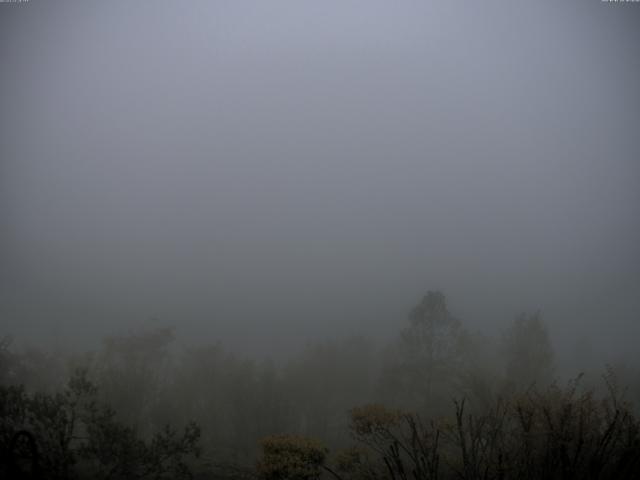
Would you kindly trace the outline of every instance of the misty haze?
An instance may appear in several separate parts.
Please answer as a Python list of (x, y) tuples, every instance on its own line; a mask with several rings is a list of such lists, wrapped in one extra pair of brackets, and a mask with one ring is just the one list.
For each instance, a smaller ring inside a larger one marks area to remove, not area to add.
[(511, 2), (338, 0), (216, 1), (31, 1), (0, 2), (0, 477), (10, 479), (465, 480), (640, 479), (640, 3), (585, 0)]

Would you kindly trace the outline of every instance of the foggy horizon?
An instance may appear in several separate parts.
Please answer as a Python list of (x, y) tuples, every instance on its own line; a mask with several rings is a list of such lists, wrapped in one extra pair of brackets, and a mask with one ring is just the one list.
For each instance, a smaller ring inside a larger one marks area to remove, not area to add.
[(622, 358), (633, 360), (640, 331), (640, 65), (637, 5), (590, 2), (320, 2), (31, 2), (0, 5), (0, 157), (0, 335), (11, 335), (17, 343), (76, 348), (150, 325), (172, 325), (183, 343), (215, 343), (259, 358), (283, 356), (307, 343), (356, 335), (384, 341), (405, 325), (408, 312), (428, 290), (444, 291), (451, 311), (470, 330), (496, 335), (521, 312), (542, 312), (560, 357), (571, 357), (577, 345), (587, 343), (604, 362)]

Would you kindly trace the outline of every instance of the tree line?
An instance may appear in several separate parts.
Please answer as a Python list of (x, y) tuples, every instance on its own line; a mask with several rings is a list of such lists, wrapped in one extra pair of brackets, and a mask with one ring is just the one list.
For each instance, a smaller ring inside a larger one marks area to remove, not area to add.
[(442, 292), (428, 292), (411, 311), (397, 338), (380, 347), (362, 336), (311, 345), (281, 365), (234, 355), (218, 344), (177, 350), (173, 328), (160, 328), (107, 338), (96, 351), (54, 354), (39, 350), (14, 351), (7, 340), (0, 345), (0, 425), (1, 473), (34, 478), (207, 478), (313, 479), (324, 475), (342, 480), (390, 478), (395, 480), (442, 478), (480, 479), (517, 478), (637, 478), (640, 447), (639, 430), (633, 407), (633, 392), (619, 387), (621, 381), (634, 385), (635, 371), (607, 369), (600, 389), (581, 378), (560, 387), (550, 336), (540, 314), (524, 314), (512, 321), (498, 340), (470, 331), (450, 312)]

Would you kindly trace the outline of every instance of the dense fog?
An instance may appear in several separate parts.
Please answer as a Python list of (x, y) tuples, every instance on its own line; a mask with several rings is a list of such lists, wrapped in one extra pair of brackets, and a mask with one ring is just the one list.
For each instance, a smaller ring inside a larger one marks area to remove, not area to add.
[[(468, 398), (474, 413), (503, 395), (565, 382), (586, 371), (586, 386), (601, 393), (600, 376), (625, 388), (632, 406), (640, 401), (640, 92), (640, 3), (598, 1), (273, 1), (30, 1), (0, 2), (0, 380), (7, 385), (23, 385), (23, 395), (60, 391), (78, 366), (101, 399), (113, 408), (119, 421), (149, 439), (162, 423), (181, 425), (193, 419), (202, 430), (203, 455), (234, 464), (223, 472), (230, 478), (259, 457), (260, 439), (272, 434), (300, 434), (312, 439), (303, 448), (315, 451), (314, 439), (342, 448), (348, 443), (346, 412), (351, 411), (357, 437), (370, 440), (356, 422), (380, 411), (349, 410), (369, 403), (439, 416), (454, 399)], [(269, 471), (269, 448), (283, 448), (279, 441), (265, 446), (258, 473), (268, 480), (314, 477)], [(412, 363), (418, 350), (430, 354), (426, 365)], [(207, 466), (194, 467), (206, 478)]]

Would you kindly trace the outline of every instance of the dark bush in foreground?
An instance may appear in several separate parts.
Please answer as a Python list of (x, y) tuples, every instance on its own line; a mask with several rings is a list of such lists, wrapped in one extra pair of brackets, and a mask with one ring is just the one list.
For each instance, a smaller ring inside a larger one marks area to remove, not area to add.
[(607, 399), (597, 399), (592, 391), (579, 392), (576, 382), (566, 388), (552, 387), (542, 393), (530, 392), (519, 397), (498, 400), (489, 412), (469, 413), (464, 401), (455, 402), (455, 415), (450, 420), (426, 421), (414, 414), (374, 405), (356, 408), (351, 411), (351, 429), (353, 436), (366, 448), (350, 462), (342, 460), (340, 469), (345, 477), (358, 478), (426, 479), (451, 478), (471, 480), (518, 479), (640, 479), (640, 424), (627, 405), (619, 399), (613, 386)]
[(52, 479), (86, 478), (99, 479), (169, 479), (191, 478), (187, 459), (198, 454), (199, 427), (192, 423), (179, 432), (168, 426), (146, 439), (141, 438), (135, 430), (116, 421), (114, 411), (96, 402), (96, 388), (81, 372), (72, 378), (63, 392), (52, 394), (37, 393), (28, 395), (21, 386), (0, 386), (0, 477), (5, 478), (29, 478)]
[(258, 473), (266, 480), (279, 480), (283, 479), (300, 480), (313, 480), (319, 478), (328, 451), (318, 440), (292, 435), (278, 435), (268, 437), (262, 440), (263, 457), (258, 464)]

